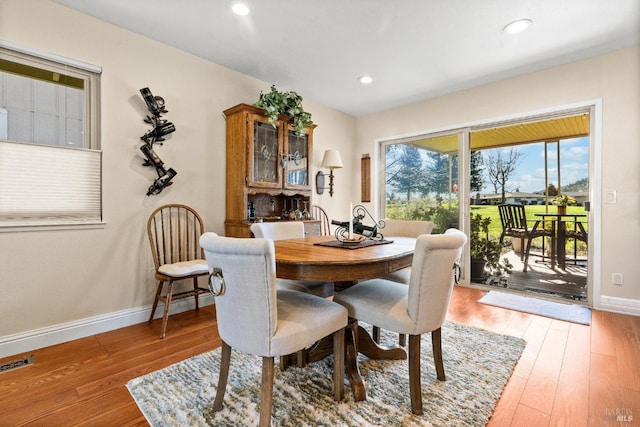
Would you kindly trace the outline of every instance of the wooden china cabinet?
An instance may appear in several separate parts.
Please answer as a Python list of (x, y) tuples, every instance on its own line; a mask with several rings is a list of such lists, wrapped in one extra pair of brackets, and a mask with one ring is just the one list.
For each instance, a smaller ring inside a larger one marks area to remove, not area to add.
[(313, 132), (315, 125), (307, 128), (305, 136), (297, 134), (293, 127), (292, 120), (282, 115), (273, 126), (269, 121), (263, 109), (245, 104), (240, 104), (224, 111), (226, 119), (226, 206), (225, 235), (232, 237), (250, 237), (249, 228), (252, 222), (265, 221), (304, 220), (306, 235), (320, 235), (320, 221), (305, 218), (311, 210), (311, 176), (310, 172)]

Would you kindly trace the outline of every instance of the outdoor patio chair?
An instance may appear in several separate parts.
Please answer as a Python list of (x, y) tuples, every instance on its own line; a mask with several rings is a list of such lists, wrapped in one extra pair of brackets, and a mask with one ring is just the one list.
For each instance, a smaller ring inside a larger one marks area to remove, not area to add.
[[(565, 239), (574, 239), (577, 241), (581, 241), (588, 245), (588, 233), (584, 227), (583, 223), (577, 220), (574, 224), (573, 228), (567, 228), (565, 231)], [(574, 245), (574, 256), (572, 261), (577, 265), (577, 245)]]
[[(545, 237), (552, 237), (551, 231), (544, 228), (542, 220), (528, 220), (526, 216), (524, 205), (518, 204), (502, 204), (498, 206), (502, 228), (502, 232), (500, 236), (500, 243), (504, 245), (504, 238), (508, 236), (514, 238), (518, 238), (522, 239), (524, 251), (521, 250), (520, 256), (524, 263), (523, 272), (526, 272), (528, 268), (528, 260), (530, 255), (532, 239), (542, 237), (542, 257), (545, 258)], [(533, 222), (533, 227), (529, 228), (529, 222)]]

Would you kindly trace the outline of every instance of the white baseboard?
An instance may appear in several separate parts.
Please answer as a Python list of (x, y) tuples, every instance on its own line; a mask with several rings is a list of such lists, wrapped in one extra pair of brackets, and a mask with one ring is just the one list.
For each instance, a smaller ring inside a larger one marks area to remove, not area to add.
[(636, 316), (640, 316), (640, 300), (636, 300), (623, 298), (604, 296), (601, 296), (599, 304), (597, 304), (595, 308), (599, 310), (613, 312), (623, 314), (627, 314)]
[[(134, 308), (47, 327), (7, 336), (0, 337), (0, 358), (11, 356), (58, 344), (141, 323), (147, 321), (152, 307), (150, 306)], [(600, 303), (595, 308), (599, 310), (631, 315), (640, 316), (640, 300), (635, 300), (613, 297), (601, 296)], [(169, 314), (174, 314), (194, 309), (194, 303), (192, 299), (185, 299), (172, 302)], [(201, 295), (200, 300), (200, 306), (206, 306), (215, 303), (212, 295)], [(162, 317), (162, 306), (156, 312), (155, 318)]]
[[(0, 358), (15, 355), (58, 344), (141, 323), (147, 321), (151, 312), (151, 305), (106, 314), (29, 331), (22, 333), (0, 337)], [(173, 301), (170, 307), (170, 315), (194, 309), (195, 304), (192, 298)], [(211, 294), (200, 295), (199, 306), (206, 306), (214, 303), (214, 298)], [(162, 317), (164, 307), (161, 303), (153, 318)]]

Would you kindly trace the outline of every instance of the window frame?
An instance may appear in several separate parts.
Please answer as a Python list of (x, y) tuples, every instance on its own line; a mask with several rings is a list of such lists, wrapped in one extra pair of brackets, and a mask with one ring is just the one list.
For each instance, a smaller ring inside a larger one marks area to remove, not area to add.
[[(20, 46), (0, 39), (0, 58), (9, 61), (84, 80), (83, 97), (82, 132), (83, 130), (82, 148), (71, 148), (49, 145), (44, 148), (56, 147), (61, 150), (78, 150), (94, 152), (100, 157), (98, 167), (94, 166), (99, 176), (98, 194), (92, 193), (99, 198), (99, 215), (94, 215), (84, 221), (77, 218), (65, 221), (64, 217), (44, 218), (40, 221), (32, 220), (39, 217), (37, 209), (27, 221), (16, 218), (5, 219), (0, 225), (0, 232), (13, 231), (28, 231), (45, 229), (86, 228), (104, 227), (103, 215), (102, 178), (102, 168), (100, 132), (100, 84), (102, 68), (97, 66), (65, 57)], [(40, 145), (37, 141), (31, 142), (4, 140), (3, 141), (28, 145), (36, 147)], [(23, 77), (35, 78), (24, 73)]]

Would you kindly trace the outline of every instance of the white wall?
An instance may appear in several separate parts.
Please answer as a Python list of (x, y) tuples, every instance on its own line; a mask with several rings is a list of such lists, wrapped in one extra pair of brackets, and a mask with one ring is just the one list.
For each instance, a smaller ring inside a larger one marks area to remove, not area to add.
[[(376, 141), (394, 136), (454, 128), (467, 124), (493, 121), (502, 118), (597, 100), (602, 103), (602, 173), (597, 177), (603, 190), (612, 189), (617, 191), (617, 203), (596, 205), (601, 214), (601, 243), (602, 263), (600, 273), (593, 282), (601, 291), (594, 299), (601, 307), (616, 311), (640, 313), (640, 266), (637, 260), (640, 247), (640, 174), (640, 47), (634, 47), (589, 59), (464, 91), (358, 119), (358, 153), (376, 152)], [(614, 271), (624, 273), (624, 286), (611, 285), (611, 275)], [(379, 199), (376, 188), (372, 205), (376, 206)], [(371, 162), (377, 165), (378, 157)], [(358, 191), (355, 185), (351, 191)]]
[[(202, 214), (207, 230), (224, 233), (225, 144), (225, 122), (222, 111), (239, 103), (255, 103), (261, 91), (269, 91), (270, 83), (259, 81), (46, 0), (0, 0), (0, 39), (25, 47), (63, 56), (102, 67), (102, 102), (103, 198), (106, 227), (92, 230), (42, 231), (0, 233), (0, 346), (8, 341), (23, 339), (34, 331), (45, 333), (57, 325), (72, 326), (84, 319), (95, 319), (150, 306), (153, 299), (156, 284), (153, 278), (153, 265), (146, 236), (146, 220), (151, 211), (161, 204), (175, 202), (190, 204)], [(146, 197), (146, 190), (156, 176), (155, 170), (141, 166), (140, 136), (150, 129), (142, 120), (148, 112), (138, 90), (147, 85), (155, 95), (164, 97), (168, 111), (164, 117), (176, 124), (176, 131), (156, 151), (166, 164), (178, 172), (173, 184), (159, 195)], [(339, 148), (347, 159), (355, 142), (355, 118), (305, 100), (304, 105), (318, 126), (314, 134), (313, 173), (317, 171), (325, 148)], [(315, 200), (332, 212), (338, 203), (348, 203), (345, 182), (350, 171), (345, 167), (345, 173), (337, 172), (339, 189), (332, 199), (327, 194)]]
[[(79, 336), (66, 330), (102, 322), (108, 327), (120, 325), (114, 318), (142, 319), (153, 299), (155, 285), (145, 229), (147, 215), (158, 205), (174, 201), (189, 204), (201, 212), (208, 230), (223, 234), (225, 170), (225, 122), (221, 112), (237, 103), (255, 103), (260, 92), (269, 90), (270, 85), (145, 38), (46, 0), (0, 0), (0, 40), (102, 66), (102, 133), (105, 228), (90, 230), (0, 233), (0, 358), (4, 348), (22, 350), (37, 342), (37, 335), (54, 334), (59, 341)], [(640, 207), (638, 171), (640, 155), (639, 48), (635, 48), (459, 93), (375, 115), (357, 119), (304, 99), (305, 109), (312, 113), (315, 124), (312, 175), (318, 170), (325, 148), (339, 148), (345, 167), (335, 171), (336, 195), (315, 196), (315, 201), (327, 209), (331, 219), (345, 219), (348, 204), (360, 202), (360, 158), (362, 153), (374, 153), (377, 139), (535, 110), (597, 98), (603, 99), (603, 140), (604, 150), (602, 187), (618, 190), (618, 204), (602, 206), (603, 253), (602, 294), (626, 301), (640, 301), (640, 277), (637, 259), (640, 230), (638, 212)], [(144, 195), (156, 172), (141, 166), (140, 138), (149, 128), (142, 120), (147, 111), (138, 90), (146, 86), (167, 101), (168, 118), (178, 129), (157, 152), (161, 158), (178, 172), (173, 185), (157, 196)], [(625, 273), (625, 285), (619, 288), (609, 284), (612, 271)]]

